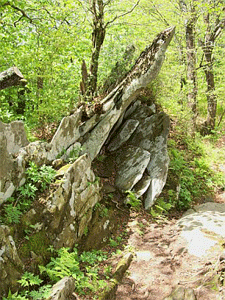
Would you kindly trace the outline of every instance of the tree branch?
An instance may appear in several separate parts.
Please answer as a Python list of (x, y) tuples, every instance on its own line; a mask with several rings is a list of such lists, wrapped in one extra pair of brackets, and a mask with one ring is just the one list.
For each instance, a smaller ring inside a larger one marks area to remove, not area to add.
[(128, 11), (118, 16), (115, 16), (112, 20), (107, 22), (105, 26), (105, 28), (110, 24), (112, 23), (119, 18), (123, 17), (128, 14), (129, 14), (135, 9), (138, 4), (139, 4), (140, 0), (138, 0), (136, 4)]
[(214, 31), (213, 31), (211, 36), (210, 39), (211, 40), (214, 42), (219, 35), (221, 34), (222, 30), (225, 26), (225, 18), (221, 20), (216, 27)]
[(9, 6), (15, 10), (20, 12), (22, 15), (18, 20), (14, 22), (14, 26), (16, 27), (16, 24), (23, 18), (25, 18), (29, 20), (31, 24), (33, 21), (30, 17), (29, 17), (25, 11), (18, 7), (12, 4), (8, 1), (8, 2), (5, 3), (1, 6)]
[(113, 1), (111, 0), (109, 0), (107, 1), (102, 5), (105, 7)]
[(220, 125), (225, 114), (225, 109), (224, 109), (220, 117), (217, 127), (219, 127), (219, 125)]

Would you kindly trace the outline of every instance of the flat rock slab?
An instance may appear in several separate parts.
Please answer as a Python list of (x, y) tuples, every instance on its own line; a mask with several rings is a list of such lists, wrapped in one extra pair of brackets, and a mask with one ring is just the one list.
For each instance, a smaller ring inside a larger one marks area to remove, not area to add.
[(213, 203), (209, 202), (195, 207), (195, 210), (189, 210), (178, 222), (178, 226), (182, 227), (181, 237), (185, 239), (187, 243), (187, 249), (189, 253), (198, 257), (208, 256), (212, 252), (217, 248), (221, 248), (221, 252), (223, 249), (222, 244), (224, 243), (225, 233), (225, 203)]
[(138, 120), (128, 119), (121, 128), (119, 132), (111, 142), (108, 147), (108, 148), (110, 151), (114, 151), (120, 148), (131, 136), (136, 129), (139, 124), (139, 122)]
[(121, 149), (121, 150), (116, 158), (116, 162), (118, 166), (118, 171), (116, 177), (115, 184), (118, 188), (122, 190), (122, 191), (131, 190), (136, 183), (141, 179), (146, 168), (150, 160), (150, 154), (149, 152), (138, 147), (133, 146), (129, 146), (129, 147)]

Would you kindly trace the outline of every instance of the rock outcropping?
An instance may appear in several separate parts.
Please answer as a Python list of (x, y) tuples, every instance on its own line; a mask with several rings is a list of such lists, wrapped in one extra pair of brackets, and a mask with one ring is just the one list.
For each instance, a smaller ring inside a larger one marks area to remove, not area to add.
[[(117, 170), (115, 177), (115, 187), (123, 193), (127, 190), (132, 190), (138, 198), (143, 197), (146, 210), (150, 207), (160, 193), (166, 181), (169, 161), (166, 142), (169, 130), (169, 118), (164, 112), (156, 113), (154, 103), (144, 104), (136, 100), (140, 93), (157, 75), (163, 63), (166, 50), (174, 34), (174, 28), (168, 28), (157, 36), (153, 42), (140, 56), (133, 68), (119, 85), (105, 98), (101, 102), (103, 108), (101, 115), (90, 113), (88, 120), (83, 121), (84, 107), (78, 108), (73, 115), (64, 118), (50, 143), (40, 142), (35, 142), (28, 144), (21, 121), (10, 125), (0, 124), (0, 152), (1, 158), (0, 173), (0, 204), (4, 203), (13, 193), (17, 188), (24, 184), (26, 167), (30, 161), (40, 166), (44, 164), (50, 164), (57, 166), (59, 158), (63, 159), (68, 158), (75, 152), (78, 158), (73, 162), (63, 166), (57, 173), (56, 178), (49, 193), (45, 194), (44, 198), (38, 199), (36, 203), (24, 217), (24, 222), (35, 226), (37, 233), (43, 233), (47, 241), (56, 248), (64, 247), (73, 247), (81, 238), (92, 217), (93, 208), (95, 204), (101, 201), (101, 185), (91, 168), (91, 164), (104, 148), (107, 153), (114, 157)], [(12, 281), (17, 279), (20, 268), (20, 260), (14, 253), (16, 273), (8, 275), (5, 266), (7, 261), (4, 255), (5, 245), (2, 241), (0, 252), (1, 263), (0, 268), (0, 282), (4, 281), (7, 276), (11, 276)]]

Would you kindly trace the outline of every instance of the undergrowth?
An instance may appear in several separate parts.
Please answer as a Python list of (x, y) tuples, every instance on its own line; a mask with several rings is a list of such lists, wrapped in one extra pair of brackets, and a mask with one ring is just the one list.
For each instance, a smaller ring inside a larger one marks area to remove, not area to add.
[[(223, 189), (225, 185), (225, 175), (217, 169), (216, 166), (221, 159), (221, 151), (215, 150), (215, 143), (216, 137), (211, 137), (203, 138), (196, 133), (196, 137), (192, 137), (182, 131), (181, 125), (177, 130), (180, 132), (172, 132), (171, 137), (168, 142), (168, 149), (170, 158), (170, 162), (167, 181), (163, 192), (150, 212), (153, 217), (156, 217), (163, 214), (167, 215), (169, 211), (184, 211), (191, 207), (197, 203), (203, 203), (205, 199), (209, 198), (219, 189)], [(217, 134), (217, 139), (220, 137)]]
[(54, 177), (57, 172), (50, 166), (43, 165), (39, 168), (34, 162), (30, 162), (28, 167), (25, 173), (26, 175), (26, 183), (22, 186), (15, 192), (13, 196), (8, 198), (7, 201), (3, 204), (2, 211), (0, 218), (0, 223), (9, 224), (19, 224), (21, 215), (28, 210), (31, 204), (35, 198), (38, 191), (42, 192), (47, 189)]
[(79, 254), (76, 246), (71, 252), (68, 248), (62, 248), (57, 251), (51, 248), (49, 250), (53, 252), (53, 256), (50, 262), (45, 266), (39, 266), (40, 271), (40, 275), (35, 275), (29, 272), (25, 272), (22, 277), (18, 282), (20, 285), (20, 291), (13, 294), (9, 291), (7, 298), (3, 297), (3, 300), (31, 300), (29, 299), (37, 300), (46, 299), (49, 297), (52, 286), (57, 282), (66, 276), (71, 276), (75, 281), (75, 293), (82, 295), (86, 295), (93, 294), (93, 299), (96, 299), (94, 293), (102, 290), (106, 285), (106, 281), (108, 278), (109, 271), (107, 268), (100, 276), (100, 268), (99, 266), (107, 257), (106, 253), (100, 250), (85, 251)]

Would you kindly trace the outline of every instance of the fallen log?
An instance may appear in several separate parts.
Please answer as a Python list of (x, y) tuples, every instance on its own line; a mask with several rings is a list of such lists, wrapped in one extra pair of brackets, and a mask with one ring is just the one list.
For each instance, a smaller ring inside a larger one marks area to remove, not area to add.
[(17, 67), (12, 67), (7, 70), (3, 72), (0, 73), (0, 90), (2, 90), (8, 87), (20, 85), (25, 86), (27, 83), (26, 78), (25, 80), (22, 74)]

